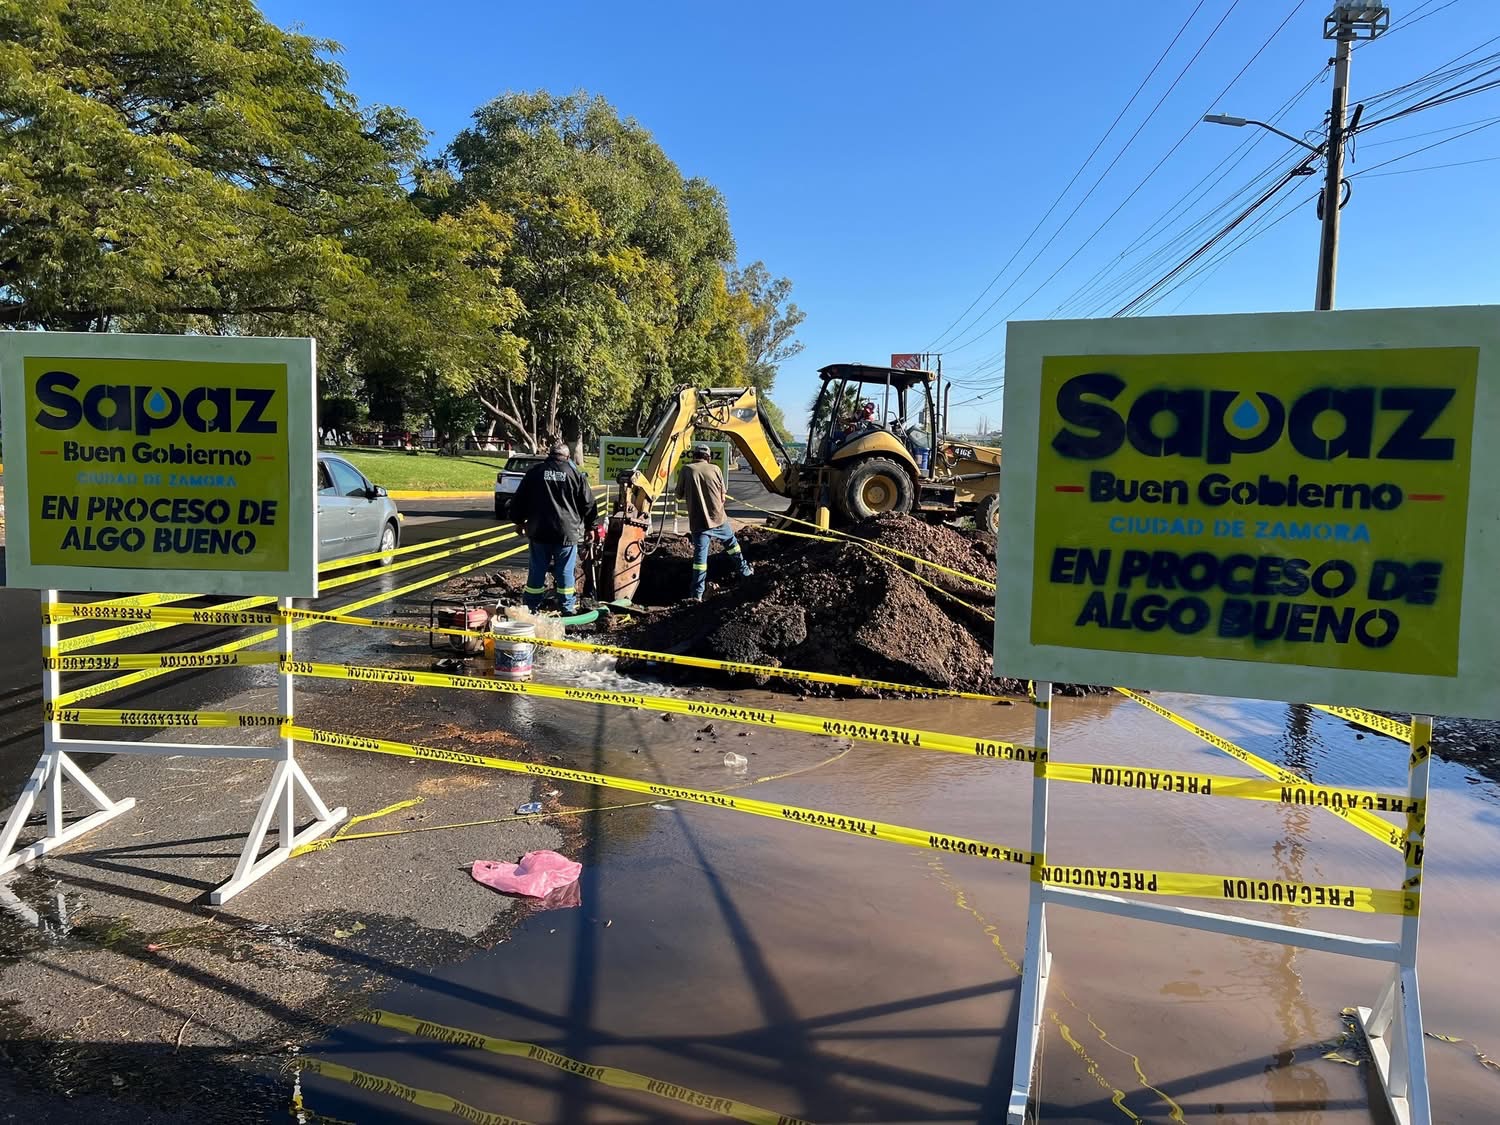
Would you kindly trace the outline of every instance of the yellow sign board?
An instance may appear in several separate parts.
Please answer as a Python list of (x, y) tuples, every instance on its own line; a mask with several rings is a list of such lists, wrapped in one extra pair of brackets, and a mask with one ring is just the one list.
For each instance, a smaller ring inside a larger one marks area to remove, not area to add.
[(1026, 528), (1001, 542), (996, 668), (1012, 675), (1431, 710), (1434, 683), (1473, 715), (1500, 711), (1490, 679), (1481, 692), (1472, 672), (1497, 665), (1493, 638), (1470, 632), (1487, 616), (1499, 510), (1495, 486), (1474, 471), (1489, 455), (1478, 420), (1497, 407), (1482, 372), (1497, 376), (1494, 310), (1399, 310), (1387, 313), (1287, 314), (1012, 326), (1006, 398), (1007, 476), (1002, 484), (1002, 527)]
[(317, 592), (313, 529), (312, 341), (19, 332), (3, 341), (4, 417), (9, 516), (7, 584), (53, 588), (311, 596)]
[[(647, 445), (647, 439), (638, 437), (604, 436), (600, 438), (600, 484), (613, 486), (622, 472), (629, 472), (640, 458)], [(708, 442), (711, 453), (711, 461), (727, 476), (730, 468), (729, 457), (729, 446), (727, 442)], [(692, 460), (691, 449), (695, 443), (685, 443), (676, 468), (680, 468)], [(675, 471), (673, 481), (675, 486)]]

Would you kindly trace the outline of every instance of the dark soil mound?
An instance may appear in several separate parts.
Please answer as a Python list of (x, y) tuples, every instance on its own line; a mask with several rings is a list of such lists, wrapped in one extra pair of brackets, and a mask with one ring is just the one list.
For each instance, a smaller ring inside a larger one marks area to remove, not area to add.
[[(663, 537), (645, 563), (636, 599), (646, 609), (616, 636), (634, 647), (933, 686), (985, 691), (1012, 690), (1019, 685), (995, 681), (990, 675), (990, 590), (906, 559), (872, 553), (851, 542), (808, 539), (751, 527), (738, 537), (757, 572), (750, 579), (739, 579), (732, 561), (715, 545), (711, 556), (706, 604), (682, 603), (691, 588), (691, 546), (685, 537)], [(982, 547), (961, 533), (904, 516), (886, 514), (849, 529), (856, 536), (993, 581), (993, 563)], [(941, 591), (922, 584), (911, 575), (914, 569)]]

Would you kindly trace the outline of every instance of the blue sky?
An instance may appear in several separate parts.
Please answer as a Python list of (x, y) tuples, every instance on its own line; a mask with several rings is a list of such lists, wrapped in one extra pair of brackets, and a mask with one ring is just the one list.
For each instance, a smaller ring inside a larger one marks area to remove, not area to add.
[[(398, 105), (418, 116), (441, 148), (484, 101), (506, 90), (596, 91), (647, 128), (687, 175), (704, 175), (726, 194), (742, 261), (760, 260), (793, 280), (807, 349), (783, 370), (775, 394), (792, 420), (804, 415), (818, 365), (843, 360), (883, 362), (891, 352), (938, 349), (955, 380), (954, 429), (999, 423), (998, 365), (1006, 319), (1110, 314), (1168, 271), (1296, 160), (1294, 147), (1260, 130), (1193, 124), (1208, 110), (1265, 119), (1284, 108), (1279, 127), (1317, 140), (1331, 93), (1321, 24), (1333, 0), (1162, 0), (1135, 5), (860, 2), (500, 4), (451, 0), (421, 5), (374, 0), (264, 1), (269, 19), (341, 42), (352, 88), (363, 100)], [(1344, 213), (1338, 307), (1500, 302), (1500, 159), (1499, 88), (1370, 129), (1353, 152), (1353, 195)], [(1150, 311), (1157, 314), (1302, 309), (1312, 305), (1318, 238), (1313, 179), (1300, 179), (1201, 260)], [(1425, 75), (1474, 47), (1468, 62), (1500, 50), (1488, 0), (1411, 0), (1393, 5), (1392, 33), (1354, 52), (1350, 106)], [(945, 332), (1017, 251), (1177, 34), (1178, 41), (1048, 221), (965, 318)], [(1075, 206), (1122, 149), (1119, 160), (1074, 214)], [(1386, 99), (1387, 112), (1418, 95)]]

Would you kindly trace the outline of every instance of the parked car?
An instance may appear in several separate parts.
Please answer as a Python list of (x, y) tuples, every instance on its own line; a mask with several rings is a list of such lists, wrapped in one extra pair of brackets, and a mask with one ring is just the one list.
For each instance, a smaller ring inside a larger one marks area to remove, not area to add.
[(395, 551), (400, 541), (400, 513), (384, 488), (373, 484), (349, 462), (337, 456), (319, 454), (317, 470), (318, 535), (318, 557), (320, 562), (376, 552)]
[(510, 499), (517, 489), (522, 479), (531, 468), (545, 460), (543, 456), (513, 455), (507, 461), (504, 467), (497, 473), (494, 489), (495, 519), (504, 519), (508, 511)]

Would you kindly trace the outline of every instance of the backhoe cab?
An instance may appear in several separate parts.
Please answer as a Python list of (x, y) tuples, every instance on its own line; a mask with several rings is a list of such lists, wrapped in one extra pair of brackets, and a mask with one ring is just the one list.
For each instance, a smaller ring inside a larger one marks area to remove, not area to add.
[(604, 601), (629, 602), (637, 589), (657, 503), (673, 483), (673, 472), (696, 431), (714, 431), (727, 437), (767, 491), (793, 500), (786, 515), (811, 522), (820, 507), (828, 507), (841, 522), (853, 522), (893, 510), (938, 520), (972, 514), (979, 526), (996, 531), (1000, 450), (933, 439), (939, 425), (932, 388), (938, 376), (929, 371), (839, 363), (820, 369), (821, 387), (812, 409), (807, 447), (799, 463), (780, 440), (753, 387), (700, 389), (681, 385), (658, 417), (635, 466), (620, 475), (603, 553), (600, 595)]
[(890, 510), (941, 518), (971, 513), (979, 526), (997, 530), (1000, 450), (933, 439), (939, 427), (933, 391), (937, 377), (933, 372), (858, 364), (834, 364), (819, 370), (822, 384), (812, 410), (805, 461), (799, 474), (815, 503), (826, 504), (845, 520), (856, 521)]

